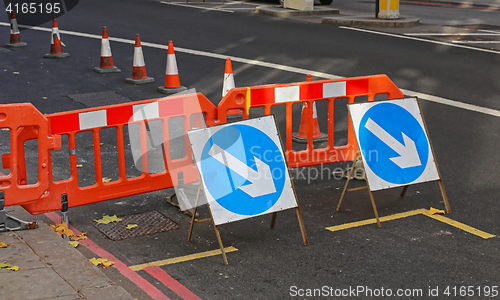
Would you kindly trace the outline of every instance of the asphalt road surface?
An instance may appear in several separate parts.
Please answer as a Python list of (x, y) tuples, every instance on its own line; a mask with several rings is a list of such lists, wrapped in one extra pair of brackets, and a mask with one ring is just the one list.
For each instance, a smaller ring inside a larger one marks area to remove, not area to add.
[[(380, 216), (400, 216), (378, 228), (373, 224), (332, 231), (326, 228), (374, 218), (367, 190), (348, 193), (339, 212), (334, 211), (346, 180), (332, 178), (329, 172), (338, 167), (345, 168), (348, 162), (291, 171), (310, 245), (304, 246), (295, 210), (278, 213), (275, 228), (270, 230), (271, 215), (266, 215), (220, 226), (220, 234), (225, 247), (238, 249), (227, 253), (229, 265), (224, 266), (220, 255), (204, 257), (196, 256), (219, 248), (211, 223), (196, 223), (191, 241), (186, 243), (190, 218), (164, 199), (174, 193), (172, 189), (73, 208), (69, 212), (71, 225), (88, 235), (91, 240), (128, 267), (196, 254), (192, 260), (167, 264), (157, 262), (159, 276), (141, 269), (135, 272), (164, 296), (153, 296), (144, 282), (126, 276), (117, 268), (106, 268), (104, 272), (138, 299), (180, 299), (349, 299), (436, 299), (455, 298), (478, 299), (500, 298), (498, 291), (500, 284), (499, 217), (500, 79), (500, 50), (497, 43), (500, 23), (497, 11), (449, 7), (402, 5), (401, 12), (421, 18), (422, 25), (411, 29), (355, 29), (321, 24), (300, 19), (283, 19), (255, 14), (247, 9), (236, 9), (232, 12), (200, 9), (195, 2), (191, 7), (142, 0), (102, 1), (86, 0), (79, 3), (68, 13), (57, 19), (62, 38), (70, 57), (62, 60), (48, 60), (41, 57), (49, 51), (50, 32), (37, 28), (23, 29), (20, 34), (29, 47), (14, 49), (0, 48), (0, 104), (31, 102), (44, 114), (161, 97), (156, 88), (164, 81), (167, 42), (174, 41), (181, 84), (202, 93), (216, 104), (221, 100), (225, 57), (232, 57), (236, 87), (304, 81), (307, 74), (313, 74), (313, 80), (381, 74), (386, 74), (405, 94), (418, 96), (453, 213), (436, 220), (414, 210), (434, 208), (444, 209), (438, 183), (432, 182), (410, 186), (404, 198), (399, 198), (400, 188), (373, 192)], [(104, 215), (126, 216), (156, 210), (181, 225), (179, 229), (112, 242), (91, 224)], [(132, 75), (133, 43), (136, 34), (140, 34), (148, 75), (156, 79), (155, 83), (137, 86), (124, 83), (124, 78)], [(116, 74), (100, 75), (92, 71), (99, 63), (101, 26), (107, 26), (110, 37), (123, 39), (111, 41), (114, 64), (123, 71)], [(83, 134), (78, 163), (82, 165), (80, 182), (95, 180), (91, 163), (92, 140)], [(116, 142), (104, 140), (102, 159), (109, 162), (105, 171), (112, 175), (117, 165), (113, 160)], [(489, 30), (491, 43), (453, 43), (463, 37), (454, 33), (475, 33), (477, 42), (485, 31)], [(369, 11), (369, 2), (332, 3), (350, 13)], [(8, 18), (0, 13), (0, 43), (7, 43), (9, 35)], [(57, 166), (59, 178), (67, 178), (67, 166)], [(96, 256), (89, 248), (77, 247), (88, 258)], [(347, 119), (344, 113), (344, 125), (335, 130), (345, 132)], [(8, 145), (2, 144), (2, 154), (8, 152)], [(200, 219), (209, 212), (201, 207)], [(451, 32), (453, 36), (428, 35)], [(51, 22), (40, 25), (48, 30)], [(460, 25), (482, 24), (473, 28)]]

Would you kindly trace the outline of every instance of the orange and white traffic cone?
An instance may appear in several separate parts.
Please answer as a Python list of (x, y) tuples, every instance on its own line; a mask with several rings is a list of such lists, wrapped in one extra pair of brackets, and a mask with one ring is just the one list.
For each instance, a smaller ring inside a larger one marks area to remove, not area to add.
[[(233, 73), (232, 66), (230, 58), (226, 58), (225, 70), (223, 84), (222, 97), (224, 98), (231, 89), (235, 88), (234, 74)], [(239, 109), (229, 109), (226, 114), (227, 118), (232, 120), (234, 119), (238, 119), (242, 118), (242, 111)]]
[(226, 62), (225, 69), (223, 85), (222, 96), (223, 98), (231, 89), (235, 88), (234, 74), (233, 73), (232, 66), (230, 58), (226, 58)]
[(10, 34), (10, 43), (5, 44), (6, 47), (23, 47), (27, 46), (27, 43), (21, 41), (20, 32), (18, 28), (17, 19), (13, 9), (11, 12), (11, 17), (10, 21), (11, 25)]
[(313, 136), (313, 142), (322, 142), (328, 140), (328, 135), (320, 132), (319, 124), (318, 122), (316, 106), (315, 102), (313, 102), (312, 109), (312, 118), (308, 118), (307, 116), (310, 115), (310, 108), (308, 102), (304, 102), (302, 108), (301, 122), (298, 133), (293, 133), (291, 139), (299, 143), (307, 143), (307, 139), (308, 133), (310, 126), (312, 126)]
[(56, 19), (54, 16), (52, 24), (51, 41), (50, 53), (44, 55), (44, 58), (58, 58), (58, 59), (67, 57), (71, 56), (67, 53), (63, 53), (62, 48), (62, 46), (65, 46), (63, 42), (61, 41), (57, 23)]
[(95, 66), (94, 71), (101, 74), (104, 73), (117, 73), (122, 71), (115, 66), (114, 67), (112, 56), (107, 29), (105, 25), (102, 32), (101, 51), (100, 67), (96, 67)]
[(133, 62), (133, 73), (131, 78), (125, 78), (125, 82), (133, 84), (143, 84), (147, 83), (154, 82), (154, 78), (150, 77), (147, 77), (144, 58), (141, 44), (139, 34), (136, 35), (135, 44)]
[(177, 66), (174, 49), (173, 42), (169, 40), (168, 47), (166, 66), (165, 85), (158, 88), (158, 91), (167, 94), (172, 94), (180, 92), (187, 90), (186, 87), (180, 85), (180, 80), (179, 78)]

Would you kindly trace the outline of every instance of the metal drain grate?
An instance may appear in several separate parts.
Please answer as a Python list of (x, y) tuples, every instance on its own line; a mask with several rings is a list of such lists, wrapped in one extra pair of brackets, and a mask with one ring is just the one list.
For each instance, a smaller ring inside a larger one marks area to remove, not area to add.
[[(150, 235), (155, 233), (178, 229), (180, 226), (175, 222), (156, 211), (153, 211), (145, 213), (121, 217), (122, 221), (114, 223), (104, 224), (100, 224), (92, 220), (92, 225), (96, 228), (110, 239), (116, 241), (139, 236)], [(136, 227), (131, 229), (127, 229), (127, 225), (131, 225), (134, 224), (139, 225)]]

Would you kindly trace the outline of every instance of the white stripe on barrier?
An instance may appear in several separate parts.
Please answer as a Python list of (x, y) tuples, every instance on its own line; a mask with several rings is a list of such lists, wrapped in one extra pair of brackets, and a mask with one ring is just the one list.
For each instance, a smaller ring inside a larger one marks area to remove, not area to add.
[(80, 130), (83, 130), (107, 126), (107, 114), (106, 110), (99, 110), (97, 111), (93, 111), (79, 114), (79, 120)]
[(275, 88), (275, 103), (279, 103), (291, 101), (298, 101), (300, 97), (300, 86), (296, 85), (298, 86), (292, 86)]
[(175, 54), (167, 54), (166, 73), (166, 75), (178, 75), (178, 71), (175, 56)]
[(341, 81), (343, 82), (336, 82), (324, 83), (323, 86), (323, 96), (324, 98), (333, 97), (345, 96), (347, 94), (346, 87), (346, 81)]
[(145, 66), (145, 63), (142, 50), (142, 47), (135, 47), (134, 50), (134, 56), (133, 63), (133, 67), (141, 67)]
[(145, 104), (133, 105), (133, 120), (135, 121), (139, 121), (157, 118), (159, 118), (159, 109), (158, 102), (151, 102), (153, 103)]
[(101, 46), (101, 57), (111, 57), (112, 55), (109, 41), (106, 37), (105, 39), (102, 39)]

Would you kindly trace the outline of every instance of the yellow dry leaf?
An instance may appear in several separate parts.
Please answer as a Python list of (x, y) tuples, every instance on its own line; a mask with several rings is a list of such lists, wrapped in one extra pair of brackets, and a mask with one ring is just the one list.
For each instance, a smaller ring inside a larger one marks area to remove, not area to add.
[(107, 178), (102, 178), (102, 182), (105, 183), (109, 182), (113, 179)]
[(9, 244), (2, 242), (0, 242), (0, 248), (5, 248), (9, 246)]
[(110, 266), (115, 264), (115, 262), (109, 261), (106, 259), (106, 261), (102, 263), (104, 269), (105, 268), (106, 268)]
[(103, 266), (103, 268), (109, 267), (110, 266), (116, 263), (108, 260), (109, 259), (99, 258), (95, 258), (95, 257), (89, 260), (96, 266), (100, 265), (101, 263)]
[(88, 239), (87, 235), (86, 237), (86, 232), (82, 232), (82, 233), (75, 235), (70, 236), (70, 240), (75, 241), (86, 239)]
[(130, 224), (126, 226), (126, 229), (132, 229), (138, 226), (137, 224)]
[(7, 263), (5, 262), (7, 261), (0, 261), (0, 269), (3, 268), (7, 268), (11, 267), (11, 265)]
[(68, 227), (66, 223), (63, 223), (59, 224), (51, 225), (52, 229), (60, 236), (62, 237), (64, 235), (69, 236), (67, 237), (74, 235), (72, 230), (68, 229)]
[(436, 209), (431, 207), (426, 213), (429, 215), (440, 214), (445, 214), (445, 211), (443, 210)]
[(72, 230), (68, 229), (66, 229), (64, 233), (67, 237), (73, 236), (74, 234)]
[(97, 266), (102, 263), (97, 259), (94, 257), (95, 258), (89, 259), (91, 263), (92, 263), (96, 266)]
[(77, 164), (76, 166), (77, 168), (82, 167), (84, 166), (80, 164)]
[(69, 244), (76, 248), (77, 246), (81, 244), (80, 242), (76, 241), (68, 241)]
[(99, 224), (108, 224), (112, 222), (118, 222), (122, 221), (122, 219), (117, 217), (116, 215), (112, 216), (105, 215), (102, 219), (97, 220), (93, 220)]
[(19, 267), (17, 266), (14, 266), (10, 267), (6, 268), (6, 269), (14, 271), (18, 271), (19, 269)]

